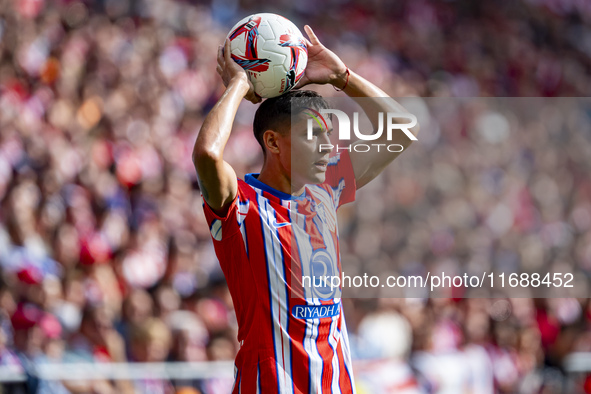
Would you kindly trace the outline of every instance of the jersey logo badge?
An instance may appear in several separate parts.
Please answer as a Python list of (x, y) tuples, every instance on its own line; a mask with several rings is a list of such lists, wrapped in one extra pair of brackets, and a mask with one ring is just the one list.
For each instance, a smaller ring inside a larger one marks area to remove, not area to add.
[(212, 222), (210, 229), (211, 234), (213, 239), (217, 241), (221, 241), (222, 239), (222, 223), (219, 219), (214, 219)]

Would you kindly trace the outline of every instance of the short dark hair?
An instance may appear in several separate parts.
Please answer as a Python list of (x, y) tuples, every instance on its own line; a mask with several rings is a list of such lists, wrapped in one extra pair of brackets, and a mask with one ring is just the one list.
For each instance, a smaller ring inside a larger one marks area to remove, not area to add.
[[(289, 92), (277, 97), (266, 99), (258, 108), (255, 115), (253, 125), (253, 132), (255, 137), (261, 146), (265, 155), (267, 154), (264, 146), (263, 135), (266, 130), (272, 130), (283, 134), (287, 126), (291, 121), (292, 111), (292, 103), (296, 105), (293, 109), (296, 115), (307, 108), (320, 109), (328, 109), (329, 106), (326, 100), (316, 92), (308, 90), (293, 90)], [(295, 102), (291, 101), (296, 98)]]

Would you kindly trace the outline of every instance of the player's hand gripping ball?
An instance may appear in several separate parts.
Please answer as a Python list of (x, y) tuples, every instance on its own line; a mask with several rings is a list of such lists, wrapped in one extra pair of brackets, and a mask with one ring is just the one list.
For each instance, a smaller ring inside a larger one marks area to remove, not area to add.
[(306, 42), (300, 30), (289, 20), (279, 15), (268, 13), (258, 13), (244, 18), (233, 27), (228, 35), (231, 47), (231, 56), (246, 72), (254, 88), (256, 94), (266, 98), (275, 97), (287, 92), (293, 88), (304, 74), (308, 58)]

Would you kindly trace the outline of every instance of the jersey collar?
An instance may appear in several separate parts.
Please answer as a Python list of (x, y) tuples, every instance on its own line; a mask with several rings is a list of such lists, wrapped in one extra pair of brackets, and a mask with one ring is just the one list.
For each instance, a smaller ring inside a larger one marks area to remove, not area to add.
[(258, 180), (259, 173), (250, 173), (246, 175), (244, 179), (246, 183), (256, 188), (260, 189), (269, 193), (283, 200), (299, 200), (304, 198), (305, 192), (299, 196), (293, 196), (275, 189), (268, 185)]

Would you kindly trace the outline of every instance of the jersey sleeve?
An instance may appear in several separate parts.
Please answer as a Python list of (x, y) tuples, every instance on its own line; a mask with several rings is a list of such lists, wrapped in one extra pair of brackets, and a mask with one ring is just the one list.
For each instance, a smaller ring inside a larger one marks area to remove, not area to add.
[(356, 187), (355, 177), (349, 153), (347, 150), (339, 153), (331, 158), (327, 167), (325, 185), (331, 187), (335, 205), (336, 209), (337, 208), (344, 204), (355, 201)]
[(240, 233), (240, 225), (247, 213), (241, 208), (245, 199), (244, 193), (239, 180), (238, 185), (237, 195), (231, 203), (225, 215), (223, 216), (218, 215), (207, 203), (203, 198), (203, 207), (207, 223), (214, 243), (226, 241), (232, 238)]

